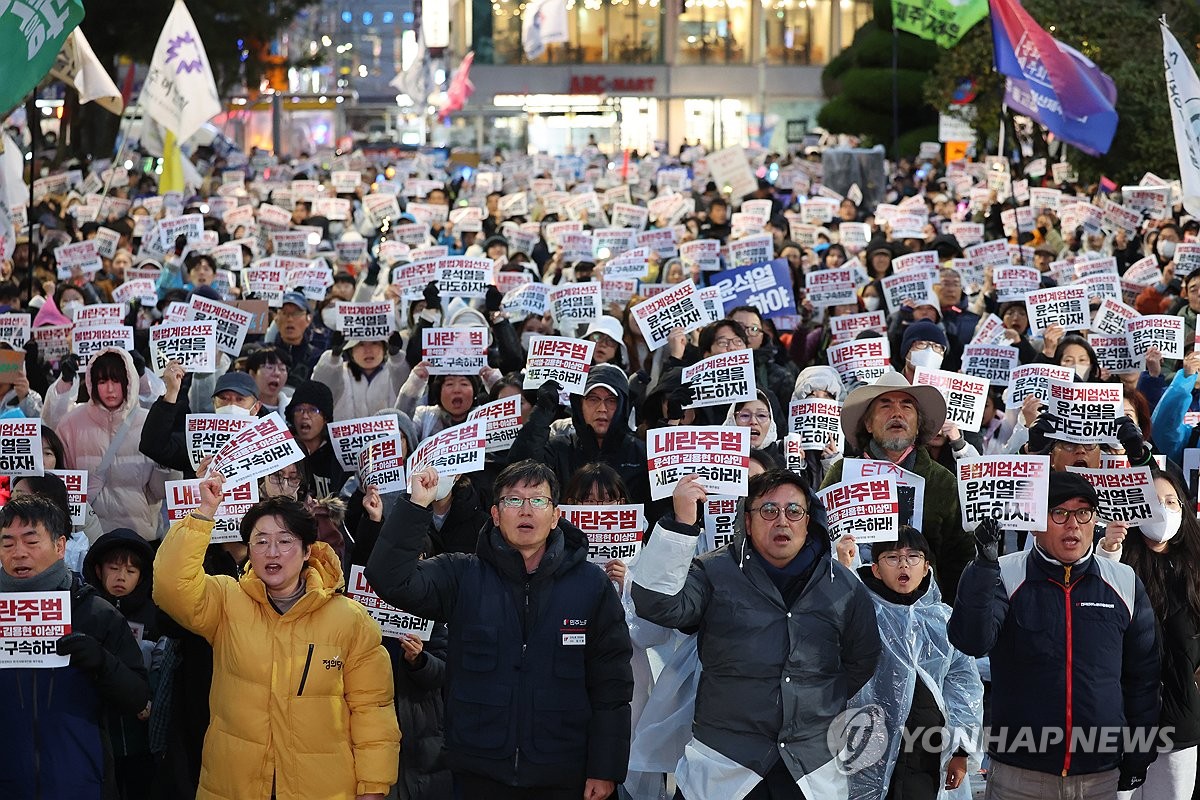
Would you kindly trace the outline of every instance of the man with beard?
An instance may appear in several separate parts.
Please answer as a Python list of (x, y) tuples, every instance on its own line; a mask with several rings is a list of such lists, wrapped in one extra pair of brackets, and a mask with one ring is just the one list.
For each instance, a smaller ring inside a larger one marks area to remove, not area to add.
[[(954, 598), (960, 575), (973, 554), (973, 539), (962, 529), (956, 479), (949, 470), (932, 460), (924, 444), (942, 428), (946, 418), (946, 402), (936, 388), (927, 386), (912, 386), (900, 373), (887, 373), (874, 383), (856, 388), (846, 399), (841, 418), (841, 426), (849, 446), (860, 450), (864, 459), (891, 462), (924, 480), (924, 497), (919, 528), (930, 544), (935, 575), (944, 598)], [(832, 465), (823, 482), (823, 488), (841, 481), (845, 463), (843, 459)], [(909, 519), (902, 519), (903, 524), (912, 524)]]

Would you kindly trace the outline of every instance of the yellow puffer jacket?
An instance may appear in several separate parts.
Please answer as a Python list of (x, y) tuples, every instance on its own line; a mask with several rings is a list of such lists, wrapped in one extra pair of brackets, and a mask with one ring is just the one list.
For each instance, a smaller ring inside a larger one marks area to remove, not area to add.
[(339, 593), (344, 585), (339, 563), (329, 546), (319, 541), (313, 546), (306, 575), (307, 591), (286, 614), (280, 616), (268, 602), (265, 586), (248, 566), (239, 582), (227, 576), (205, 576), (202, 565), (213, 524), (190, 516), (172, 526), (156, 555), (153, 596), (160, 608), (184, 626), (206, 638), (214, 647), (214, 672), (210, 696), (211, 722), (205, 737), (198, 800), (269, 800), (274, 777), (277, 800), (354, 800), (358, 794), (386, 793), (397, 778), (400, 734), (393, 704), (393, 680), (388, 654), (382, 646), (380, 629), (361, 606)]

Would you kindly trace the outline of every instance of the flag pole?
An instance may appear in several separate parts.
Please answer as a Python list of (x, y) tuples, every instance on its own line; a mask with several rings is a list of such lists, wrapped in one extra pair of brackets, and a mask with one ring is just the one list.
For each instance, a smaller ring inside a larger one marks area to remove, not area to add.
[[(129, 132), (127, 122), (131, 123), (135, 115), (140, 109), (141, 92), (140, 91), (131, 111), (127, 106), (123, 111), (118, 130), (118, 137), (121, 143), (115, 158), (110, 166), (108, 178), (105, 183), (104, 189), (101, 195), (101, 205), (110, 192), (117, 167), (121, 164), (127, 145)], [(143, 120), (143, 127), (147, 121)]]
[(893, 19), (892, 56), (892, 124), (893, 158), (897, 163), (901, 156), (899, 152), (899, 96), (898, 63), (899, 59), (898, 52), (899, 32)]
[[(30, 125), (30, 138), (29, 203), (27, 209), (27, 229), (28, 273), (27, 288), (28, 298), (27, 303), (33, 299), (33, 293), (34, 273), (37, 261), (34, 250), (35, 215), (34, 210), (34, 186), (36, 178), (35, 170), (37, 165), (37, 144), (38, 138)], [(38, 125), (38, 133), (40, 133), (40, 119), (35, 116), (32, 123)], [(36, 86), (31, 96), (32, 100), (36, 101), (37, 91)]]

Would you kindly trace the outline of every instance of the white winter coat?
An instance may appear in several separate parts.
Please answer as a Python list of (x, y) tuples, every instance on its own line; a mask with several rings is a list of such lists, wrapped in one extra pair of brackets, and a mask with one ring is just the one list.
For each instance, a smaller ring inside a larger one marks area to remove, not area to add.
[(348, 366), (340, 356), (335, 356), (332, 351), (325, 351), (313, 371), (312, 379), (329, 387), (334, 397), (334, 420), (343, 421), (372, 416), (380, 409), (392, 407), (400, 390), (409, 375), (410, 369), (403, 352), (389, 357), (369, 382), (366, 377), (355, 379)]

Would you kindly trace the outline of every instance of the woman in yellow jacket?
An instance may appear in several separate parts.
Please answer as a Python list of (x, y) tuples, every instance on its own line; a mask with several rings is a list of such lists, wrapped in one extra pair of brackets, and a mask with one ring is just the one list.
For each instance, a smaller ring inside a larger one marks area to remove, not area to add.
[(288, 498), (272, 498), (253, 506), (241, 521), (241, 536), (249, 546), (249, 567), (239, 579), (204, 574), (203, 561), (213, 526), (212, 518), (224, 495), (222, 475), (214, 474), (201, 481), (201, 506), (170, 529), (155, 558), (154, 600), (175, 620), (211, 642), (214, 652), (210, 726), (205, 734), (198, 800), (382, 800), (397, 777), (400, 734), (393, 704), (393, 681), (388, 654), (381, 644), (381, 630), (361, 606), (341, 594), (344, 584), (338, 559), (328, 545), (318, 541), (315, 519), (302, 505)]

